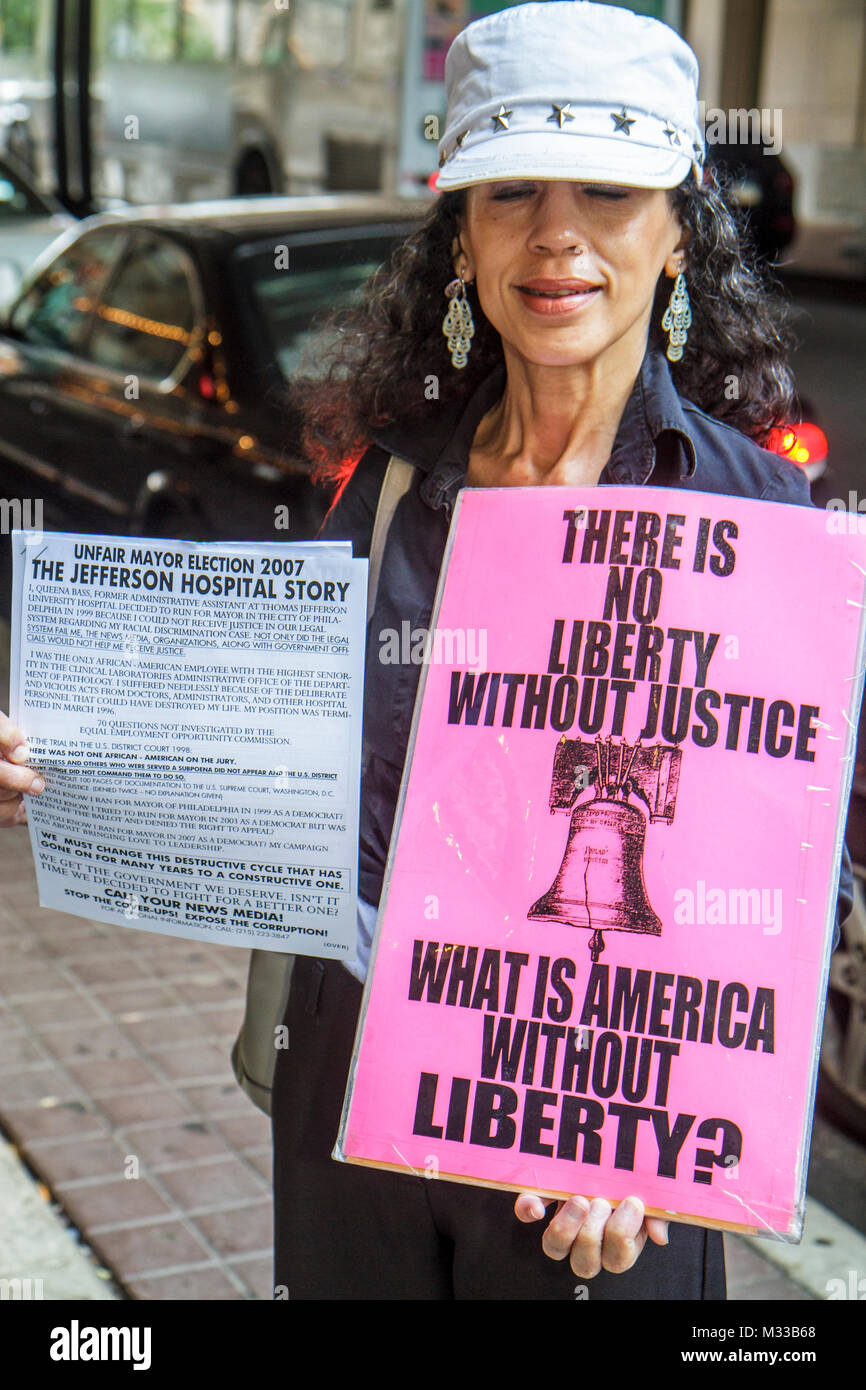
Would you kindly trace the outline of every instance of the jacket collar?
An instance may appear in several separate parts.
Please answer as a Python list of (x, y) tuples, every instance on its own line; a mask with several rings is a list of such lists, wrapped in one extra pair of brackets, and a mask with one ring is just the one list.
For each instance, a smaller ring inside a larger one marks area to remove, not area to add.
[[(696, 467), (696, 445), (663, 352), (648, 345), (640, 370), (622, 416), (611, 454), (599, 481), (622, 484), (646, 484), (656, 464), (657, 444), (664, 432), (672, 432), (681, 443), (675, 467), (680, 480), (692, 476)], [(415, 422), (394, 422), (373, 433), (373, 442), (418, 467), (427, 475), (421, 485), (420, 495), (431, 507), (439, 507), (452, 500), (466, 471), (472, 442), (480, 420), (503, 395), (507, 371), (501, 363), (482, 380), (468, 401), (445, 407), (421, 427)]]

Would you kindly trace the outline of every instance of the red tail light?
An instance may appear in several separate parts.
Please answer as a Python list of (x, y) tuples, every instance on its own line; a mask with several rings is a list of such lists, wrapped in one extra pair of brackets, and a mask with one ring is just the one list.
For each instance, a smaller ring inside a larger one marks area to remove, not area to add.
[(801, 467), (805, 467), (825, 460), (828, 454), (828, 441), (823, 431), (815, 424), (804, 422), (785, 426), (771, 431), (766, 447)]

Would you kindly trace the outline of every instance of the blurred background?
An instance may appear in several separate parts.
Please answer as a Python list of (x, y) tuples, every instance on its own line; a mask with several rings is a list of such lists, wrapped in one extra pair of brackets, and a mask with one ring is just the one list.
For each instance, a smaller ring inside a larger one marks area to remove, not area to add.
[[(311, 479), (282, 395), (321, 313), (350, 298), (429, 207), (445, 113), (444, 59), (453, 36), (474, 17), (508, 6), (467, 0), (0, 0), (0, 600), (8, 618), (12, 526), (171, 537), (271, 538), (275, 505), (289, 506), (289, 540), (312, 536), (330, 499)], [(270, 1299), (270, 1146), (268, 1122), (235, 1087), (227, 1056), (241, 1017), (247, 954), (88, 922), (38, 908), (26, 829), (3, 835), (0, 854), (0, 1130), (42, 1202), (78, 1245), (92, 1246), (106, 1297)], [(672, 24), (698, 53), (708, 159), (725, 173), (729, 197), (790, 302), (799, 343), (794, 358), (800, 409), (772, 443), (806, 472), (816, 504), (844, 509), (855, 527), (865, 506), (863, 385), (866, 356), (866, 0), (658, 0), (629, 7)], [(728, 1241), (733, 1298), (828, 1298), (831, 1280), (866, 1297), (866, 914), (859, 894), (832, 967), (809, 1181), (814, 1216), (803, 1247), (785, 1259), (745, 1242)], [(847, 834), (859, 883), (866, 875), (866, 774), (860, 742)], [(4, 1268), (28, 1275), (26, 1253)], [(8, 664), (9, 626), (3, 621), (0, 648)]]

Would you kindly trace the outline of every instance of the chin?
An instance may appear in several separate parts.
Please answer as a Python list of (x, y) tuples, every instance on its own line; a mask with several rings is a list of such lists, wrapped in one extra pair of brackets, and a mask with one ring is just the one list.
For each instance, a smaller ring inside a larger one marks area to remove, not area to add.
[(607, 344), (600, 344), (596, 342), (584, 342), (556, 348), (550, 345), (526, 344), (522, 345), (512, 344), (512, 348), (516, 356), (526, 363), (537, 367), (565, 368), (588, 365), (597, 359), (604, 351)]

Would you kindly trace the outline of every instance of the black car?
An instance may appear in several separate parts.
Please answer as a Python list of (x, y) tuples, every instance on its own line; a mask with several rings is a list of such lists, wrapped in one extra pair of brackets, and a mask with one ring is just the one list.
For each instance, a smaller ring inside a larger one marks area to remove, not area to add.
[(0, 333), (0, 490), (6, 498), (42, 499), (45, 528), (164, 537), (297, 540), (310, 537), (330, 504), (327, 492), (313, 485), (298, 446), (298, 430), (284, 403), (285, 389), (316, 319), (338, 302), (346, 302), (418, 223), (429, 202), (346, 195), (315, 198), (266, 198), (104, 214), (83, 222), (31, 272)]

